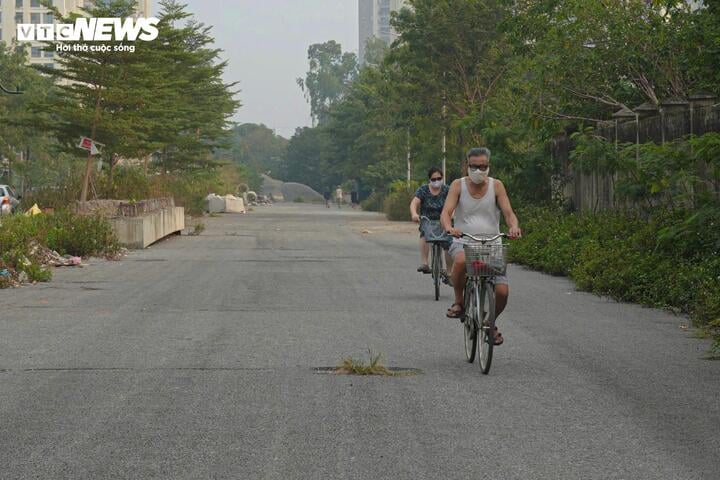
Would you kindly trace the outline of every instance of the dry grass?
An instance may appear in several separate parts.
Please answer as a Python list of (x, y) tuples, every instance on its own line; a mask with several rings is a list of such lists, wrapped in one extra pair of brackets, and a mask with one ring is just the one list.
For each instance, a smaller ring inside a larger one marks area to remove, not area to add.
[(193, 236), (197, 236), (201, 234), (205, 229), (205, 225), (203, 222), (199, 222), (194, 225), (194, 229), (187, 235)]
[(375, 355), (371, 350), (368, 350), (368, 359), (367, 363), (363, 360), (355, 359), (351, 357), (345, 357), (335, 369), (334, 373), (340, 375), (354, 375), (365, 376), (374, 375), (395, 377), (400, 376), (412, 375), (418, 372), (410, 370), (404, 371), (395, 371), (390, 369), (382, 364), (381, 360), (382, 354)]

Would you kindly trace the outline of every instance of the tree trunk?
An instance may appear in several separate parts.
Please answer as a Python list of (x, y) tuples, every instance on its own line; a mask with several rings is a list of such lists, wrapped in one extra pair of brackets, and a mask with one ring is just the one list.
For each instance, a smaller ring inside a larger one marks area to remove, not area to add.
[(110, 158), (109, 165), (110, 163), (109, 172), (109, 180), (110, 196), (113, 197), (115, 196), (114, 179), (115, 156), (116, 155), (111, 155)]
[[(89, 185), (92, 174), (92, 152), (89, 150), (86, 165), (85, 177), (84, 178), (80, 201), (83, 202), (87, 201), (87, 197)], [(94, 142), (97, 129), (97, 125), (99, 121), (100, 108), (102, 95), (101, 96), (102, 88), (99, 84), (97, 90), (95, 116), (91, 128), (91, 140)]]

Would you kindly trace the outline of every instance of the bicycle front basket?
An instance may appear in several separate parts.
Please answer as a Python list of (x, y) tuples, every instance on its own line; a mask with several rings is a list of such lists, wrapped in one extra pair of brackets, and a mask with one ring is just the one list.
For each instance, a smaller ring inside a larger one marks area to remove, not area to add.
[(466, 271), (469, 276), (478, 277), (492, 277), (505, 275), (506, 271), (506, 246), (501, 244), (494, 244), (468, 243), (464, 245)]
[(434, 220), (422, 220), (422, 229), (424, 237), (427, 242), (450, 242), (452, 239), (447, 233), (441, 225), (440, 221)]

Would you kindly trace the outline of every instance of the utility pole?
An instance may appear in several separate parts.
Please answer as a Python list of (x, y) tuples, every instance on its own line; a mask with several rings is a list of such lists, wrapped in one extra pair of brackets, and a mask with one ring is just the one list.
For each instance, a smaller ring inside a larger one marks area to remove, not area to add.
[[(21, 91), (20, 92), (20, 88), (21, 87), (17, 86), (15, 91), (8, 90), (0, 83), (0, 91), (6, 94), (13, 95), (19, 95), (25, 93)], [(13, 177), (12, 170), (12, 161), (8, 158), (8, 184), (12, 184)], [(22, 157), (23, 153), (21, 150), (20, 154)], [(2, 172), (0, 169), (0, 175)]]
[(447, 147), (446, 143), (447, 139), (447, 127), (446, 118), (447, 108), (446, 101), (447, 99), (446, 92), (443, 92), (442, 118), (443, 127), (442, 140), (442, 170), (443, 178), (447, 180), (446, 171)]
[(410, 129), (411, 128), (407, 127), (407, 144), (406, 148), (407, 154), (407, 184), (408, 188), (410, 187), (412, 168), (411, 158), (410, 137)]

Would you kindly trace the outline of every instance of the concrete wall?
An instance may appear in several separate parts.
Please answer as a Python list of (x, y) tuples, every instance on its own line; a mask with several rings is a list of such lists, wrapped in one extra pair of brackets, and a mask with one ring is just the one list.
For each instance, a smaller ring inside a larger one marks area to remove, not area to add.
[(111, 224), (121, 244), (127, 248), (138, 249), (142, 249), (163, 238), (172, 234), (179, 233), (185, 226), (184, 207), (169, 207), (137, 217), (123, 217), (110, 219)]

